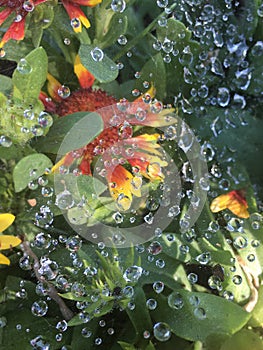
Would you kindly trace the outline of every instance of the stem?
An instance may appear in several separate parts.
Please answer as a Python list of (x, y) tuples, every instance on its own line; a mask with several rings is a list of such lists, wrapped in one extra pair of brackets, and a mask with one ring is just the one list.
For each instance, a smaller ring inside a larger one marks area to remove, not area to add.
[[(137, 44), (138, 40), (139, 41), (151, 31), (153, 30), (155, 26), (157, 21), (166, 14), (164, 10), (160, 15), (155, 18), (140, 34), (133, 39), (120, 51), (114, 56), (113, 61), (115, 61), (117, 60), (125, 54), (133, 47)], [(177, 3), (174, 3), (170, 8), (172, 11), (177, 5)]]
[(22, 243), (22, 249), (24, 253), (31, 257), (34, 261), (33, 267), (36, 277), (38, 281), (43, 283), (44, 281), (48, 286), (48, 296), (55, 301), (58, 305), (61, 313), (65, 320), (70, 320), (73, 316), (74, 315), (72, 311), (68, 308), (63, 299), (58, 295), (57, 291), (54, 286), (43, 277), (39, 272), (40, 264), (38, 258), (34, 252), (31, 249), (28, 242), (27, 243), (26, 241)]

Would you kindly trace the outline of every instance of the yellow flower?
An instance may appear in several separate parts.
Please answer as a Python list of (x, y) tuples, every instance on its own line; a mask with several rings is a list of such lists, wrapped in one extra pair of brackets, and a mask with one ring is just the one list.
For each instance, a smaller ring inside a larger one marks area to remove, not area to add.
[[(17, 246), (22, 242), (19, 238), (9, 235), (0, 235), (0, 250), (10, 249), (11, 248)], [(15, 218), (15, 216), (11, 214), (7, 213), (3, 213), (5, 214), (0, 214), (0, 232), (2, 232), (10, 226), (13, 222)], [(10, 265), (10, 260), (2, 254), (0, 254), (0, 264)]]

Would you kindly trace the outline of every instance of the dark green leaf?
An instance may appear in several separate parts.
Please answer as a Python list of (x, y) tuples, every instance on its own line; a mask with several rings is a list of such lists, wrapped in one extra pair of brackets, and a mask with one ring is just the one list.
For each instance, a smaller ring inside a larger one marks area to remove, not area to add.
[(59, 119), (55, 120), (49, 132), (46, 137), (40, 138), (36, 141), (34, 147), (41, 152), (59, 154), (63, 155), (72, 150), (75, 150), (87, 144), (93, 140), (97, 136), (98, 136), (103, 129), (103, 123), (101, 117), (96, 113), (80, 112), (76, 112), (78, 113), (71, 114)]
[[(95, 46), (89, 45), (81, 45), (80, 48), (79, 53), (81, 60), (82, 64), (90, 71), (99, 82), (104, 83), (110, 82), (116, 79), (118, 75), (118, 70), (116, 64), (103, 52), (97, 50), (101, 50)], [(101, 57), (96, 61), (93, 59), (92, 54), (93, 56), (98, 52)]]
[(0, 92), (4, 94), (6, 96), (10, 95), (11, 91), (12, 91), (13, 85), (11, 78), (8, 77), (4, 75), (0, 75)]
[(21, 61), (18, 62), (18, 66), (14, 72), (13, 77), (13, 83), (18, 90), (21, 94), (25, 102), (30, 104), (36, 102), (34, 101), (38, 99), (40, 91), (45, 81), (46, 81), (48, 61), (46, 51), (41, 47), (40, 47), (30, 52), (24, 59), (26, 67), (25, 69), (19, 69), (19, 65)]
[(14, 169), (13, 176), (14, 183), (16, 192), (19, 192), (26, 188), (30, 181), (38, 179), (39, 176), (43, 175), (46, 171), (46, 169), (52, 167), (53, 164), (49, 158), (43, 154), (32, 154), (25, 157), (18, 162)]
[(167, 298), (163, 296), (159, 297), (155, 296), (158, 302), (158, 308), (152, 312), (156, 322), (165, 322), (169, 324), (173, 333), (185, 339), (196, 341), (197, 340), (205, 341), (207, 337), (216, 334), (222, 334), (229, 335), (233, 334), (243, 327), (247, 322), (251, 315), (243, 310), (241, 307), (234, 303), (220, 297), (210, 294), (195, 292), (189, 292), (185, 290), (180, 290), (179, 292), (183, 301), (183, 307), (180, 309), (173, 309), (169, 307)]

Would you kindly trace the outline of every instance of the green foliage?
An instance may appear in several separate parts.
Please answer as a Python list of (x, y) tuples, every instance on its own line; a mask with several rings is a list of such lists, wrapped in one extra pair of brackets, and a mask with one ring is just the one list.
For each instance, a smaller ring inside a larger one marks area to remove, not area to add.
[[(18, 42), (11, 40), (4, 46), (6, 56), (0, 59), (14, 61), (18, 64), (11, 79), (0, 73), (0, 192), (1, 212), (13, 212), (17, 219), (7, 233), (18, 234), (23, 240), (23, 254), (17, 248), (4, 251), (12, 262), (8, 267), (1, 266), (0, 283), (0, 348), (25, 350), (49, 344), (50, 349), (83, 350), (97, 348), (104, 350), (191, 350), (263, 349), (261, 336), (263, 295), (262, 282), (263, 251), (262, 244), (262, 106), (263, 9), (262, 0), (224, 1), (189, 0), (172, 2), (160, 1), (125, 1), (126, 8), (114, 10), (114, 2), (105, 0), (96, 7), (82, 6), (83, 14), (88, 17), (92, 27), (75, 33), (63, 2), (51, 1), (35, 6), (34, 11), (25, 14), (25, 39)], [(72, 96), (43, 104), (39, 99), (40, 91), (48, 92), (47, 72), (53, 75), (76, 95), (80, 86), (74, 71), (74, 63), (78, 53), (82, 63), (95, 77), (92, 95), (99, 108), (104, 106), (95, 89), (103, 89), (116, 98), (124, 99), (113, 112), (125, 119), (124, 125), (133, 128), (133, 136), (120, 140), (131, 144), (131, 151), (143, 150), (138, 142), (131, 143), (134, 136), (158, 132), (161, 157), (166, 158), (176, 171), (164, 167), (165, 178), (157, 184), (145, 176), (141, 197), (134, 198), (130, 210), (120, 211), (108, 190), (114, 185), (103, 172), (109, 164), (124, 166), (129, 172), (137, 171), (128, 160), (129, 149), (119, 150), (109, 137), (117, 126), (110, 125), (108, 139), (101, 139), (101, 144), (109, 142), (102, 155), (89, 154), (93, 176), (79, 175), (79, 167), (82, 158), (73, 152), (72, 164), (51, 174), (46, 170), (69, 152), (82, 149), (100, 135), (104, 128), (103, 120), (109, 121), (114, 115), (106, 115), (105, 119), (95, 112), (79, 112), (58, 118), (54, 111), (72, 102)], [(200, 193), (191, 193), (197, 179), (185, 171), (193, 150), (184, 147), (191, 138), (179, 125), (165, 126), (158, 129), (129, 125), (132, 101), (154, 85), (157, 95), (137, 104), (149, 109), (151, 116), (163, 116), (156, 108), (175, 108), (178, 119), (186, 122), (197, 137), (201, 149), (195, 150), (195, 157), (206, 161), (209, 174), (203, 174), (209, 185), (205, 191), (206, 202), (202, 211), (196, 208), (196, 222), (187, 230), (182, 226), (190, 203)], [(243, 190), (250, 216), (245, 219), (232, 214), (230, 205), (214, 214), (209, 207), (215, 197), (235, 190)], [(43, 317), (35, 316), (30, 309), (37, 300), (47, 301), (48, 311)], [(154, 325), (164, 321), (171, 333), (165, 342), (156, 335)], [(49, 111), (45, 127), (39, 125), (39, 118), (45, 108)], [(58, 202), (64, 194), (70, 194), (70, 204), (60, 207)], [(3, 34), (13, 22), (13, 13), (0, 27)], [(173, 216), (173, 197), (181, 199), (178, 214)], [(151, 239), (144, 243), (144, 227), (153, 233)], [(67, 320), (67, 330), (58, 330), (58, 321)], [(122, 247), (122, 242), (114, 239), (123, 232), (126, 248)], [(133, 278), (126, 278), (131, 268), (139, 273)], [(132, 227), (138, 228), (135, 245), (133, 234), (128, 230)], [(161, 221), (157, 215), (159, 210), (165, 210)], [(173, 193), (176, 180), (181, 183)], [(112, 247), (105, 246), (105, 236)], [(161, 250), (152, 250), (151, 243)], [(47, 286), (55, 288), (52, 294)], [(40, 335), (39, 344), (33, 344)], [(168, 223), (162, 228), (162, 220)]]

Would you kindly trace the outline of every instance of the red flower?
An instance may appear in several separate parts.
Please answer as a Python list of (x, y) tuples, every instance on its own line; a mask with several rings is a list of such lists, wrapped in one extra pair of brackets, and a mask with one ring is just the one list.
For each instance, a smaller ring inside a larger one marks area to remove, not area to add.
[(68, 14), (71, 20), (71, 24), (75, 32), (81, 32), (82, 28), (82, 24), (87, 28), (91, 27), (90, 26), (90, 22), (89, 21), (83, 12), (80, 7), (81, 5), (84, 6), (92, 7), (102, 2), (102, 0), (73, 0), (75, 1), (67, 0), (62, 0), (62, 3)]
[(11, 39), (16, 40), (23, 40), (25, 35), (25, 22), (27, 14), (34, 10), (35, 6), (36, 6), (48, 0), (34, 0), (36, 1), (31, 0), (27, 1), (17, 0), (12, 1), (6, 0), (0, 0), (0, 7), (4, 7), (3, 8), (0, 13), (0, 25), (11, 15), (15, 14), (14, 20), (4, 35), (0, 44), (0, 48), (2, 48), (6, 42), (7, 42)]
[[(110, 194), (116, 202), (119, 209), (124, 211), (130, 208), (133, 195), (140, 198), (143, 179), (147, 179), (151, 181), (161, 181), (165, 178), (162, 169), (168, 165), (158, 141), (161, 136), (156, 132), (149, 134), (134, 135), (134, 127), (138, 126), (157, 127), (172, 125), (176, 120), (173, 116), (173, 109), (165, 109), (160, 102), (151, 100), (154, 96), (154, 88), (150, 89), (147, 93), (131, 103), (125, 99), (118, 102), (114, 97), (107, 95), (104, 91), (91, 89), (91, 82), (94, 78), (81, 64), (78, 58), (75, 62), (75, 70), (83, 88), (74, 92), (68, 97), (64, 99), (60, 97), (57, 92), (61, 85), (55, 78), (48, 74), (48, 92), (57, 101), (55, 110), (58, 115), (63, 116), (81, 111), (95, 111), (100, 114), (104, 123), (104, 130), (90, 143), (84, 147), (66, 154), (53, 168), (53, 172), (58, 172), (66, 167), (74, 169), (78, 168), (82, 174), (94, 176), (93, 163), (99, 156), (103, 165), (100, 170), (96, 164), (95, 171), (99, 171), (99, 175), (106, 178)], [(76, 68), (76, 64), (80, 64), (81, 68), (78, 75)]]

